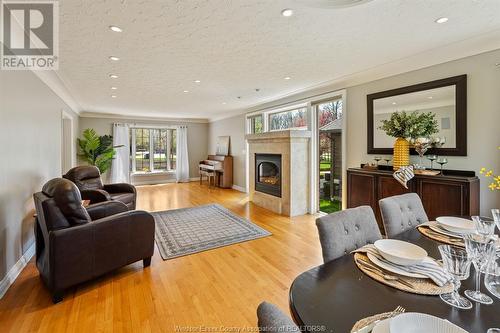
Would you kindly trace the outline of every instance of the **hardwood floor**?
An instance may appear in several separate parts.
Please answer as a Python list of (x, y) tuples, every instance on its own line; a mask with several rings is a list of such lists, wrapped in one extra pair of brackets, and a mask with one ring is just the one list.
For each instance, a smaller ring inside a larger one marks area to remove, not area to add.
[[(256, 306), (263, 300), (272, 301), (288, 313), (288, 290), (294, 278), (302, 272), (321, 263), (321, 252), (313, 215), (291, 218), (283, 217), (249, 203), (245, 194), (233, 190), (211, 189), (193, 182), (188, 184), (171, 184), (138, 187), (138, 209), (153, 211), (187, 207), (216, 202), (272, 232), (272, 236), (166, 261), (161, 260), (156, 248), (151, 266), (143, 270), (142, 263), (136, 263), (87, 283), (67, 292), (63, 301), (55, 305), (51, 303), (51, 297), (40, 280), (33, 259), (0, 301), (0, 332), (176, 332), (176, 327), (256, 327)], [(211, 332), (219, 332), (223, 329), (217, 329)]]

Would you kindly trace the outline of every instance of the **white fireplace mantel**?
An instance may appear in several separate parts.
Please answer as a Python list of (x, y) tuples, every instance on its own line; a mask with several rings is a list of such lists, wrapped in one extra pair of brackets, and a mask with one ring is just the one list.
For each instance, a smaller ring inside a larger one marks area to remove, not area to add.
[[(312, 135), (310, 131), (300, 130), (287, 130), (245, 135), (249, 146), (249, 190), (250, 201), (258, 205), (277, 213), (289, 216), (294, 216), (306, 214), (309, 210), (309, 197), (310, 189), (309, 184), (310, 178), (309, 153), (309, 141)], [(274, 196), (269, 194), (260, 192), (255, 190), (255, 154), (281, 154), (281, 197)]]

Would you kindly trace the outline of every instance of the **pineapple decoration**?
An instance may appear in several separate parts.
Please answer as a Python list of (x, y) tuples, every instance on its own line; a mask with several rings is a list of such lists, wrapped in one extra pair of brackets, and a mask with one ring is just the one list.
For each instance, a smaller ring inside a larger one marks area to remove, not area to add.
[(431, 112), (423, 113), (416, 111), (409, 113), (402, 111), (391, 113), (390, 119), (381, 121), (382, 125), (378, 128), (385, 131), (387, 135), (397, 138), (394, 145), (393, 169), (396, 170), (403, 166), (408, 166), (410, 163), (410, 157), (409, 152), (410, 148), (410, 144), (409, 140), (413, 140), (424, 137), (429, 137), (439, 131), (437, 121), (435, 118), (435, 114)]

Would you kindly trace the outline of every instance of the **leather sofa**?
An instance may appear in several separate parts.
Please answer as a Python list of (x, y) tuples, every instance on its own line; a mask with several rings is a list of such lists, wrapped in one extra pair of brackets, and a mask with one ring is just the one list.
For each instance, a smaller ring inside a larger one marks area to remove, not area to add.
[(65, 290), (71, 287), (142, 259), (144, 267), (149, 267), (154, 250), (154, 239), (155, 225), (153, 215), (143, 211), (130, 211), (126, 205), (118, 201), (107, 201), (92, 205), (87, 208), (83, 207), (80, 192), (74, 183), (62, 178), (55, 178), (46, 183), (43, 187), (42, 191), (34, 194), (34, 198), (37, 215), (35, 226), (36, 250), (36, 264), (42, 279), (52, 294), (53, 303), (61, 302)]
[(63, 177), (73, 182), (80, 189), (82, 198), (85, 200), (90, 200), (90, 204), (106, 201), (114, 200), (122, 202), (131, 210), (136, 209), (136, 190), (134, 186), (126, 183), (108, 184), (103, 184), (100, 172), (98, 168), (94, 166), (78, 166), (69, 170)]

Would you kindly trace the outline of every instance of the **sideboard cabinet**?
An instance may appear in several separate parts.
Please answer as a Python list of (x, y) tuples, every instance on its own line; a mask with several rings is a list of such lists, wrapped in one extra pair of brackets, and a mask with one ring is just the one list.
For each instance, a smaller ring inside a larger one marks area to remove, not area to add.
[(447, 175), (430, 176), (426, 175), (417, 175), (408, 182), (408, 189), (404, 188), (400, 183), (393, 178), (391, 171), (381, 170), (374, 170), (359, 168), (350, 168), (347, 172), (347, 207), (351, 208), (367, 204), (373, 208), (379, 227), (383, 231), (382, 221), (378, 201), (383, 198), (410, 192), (415, 192), (420, 196), (429, 219), (433, 220), (439, 216), (470, 216), (479, 214), (479, 180), (477, 176)]

